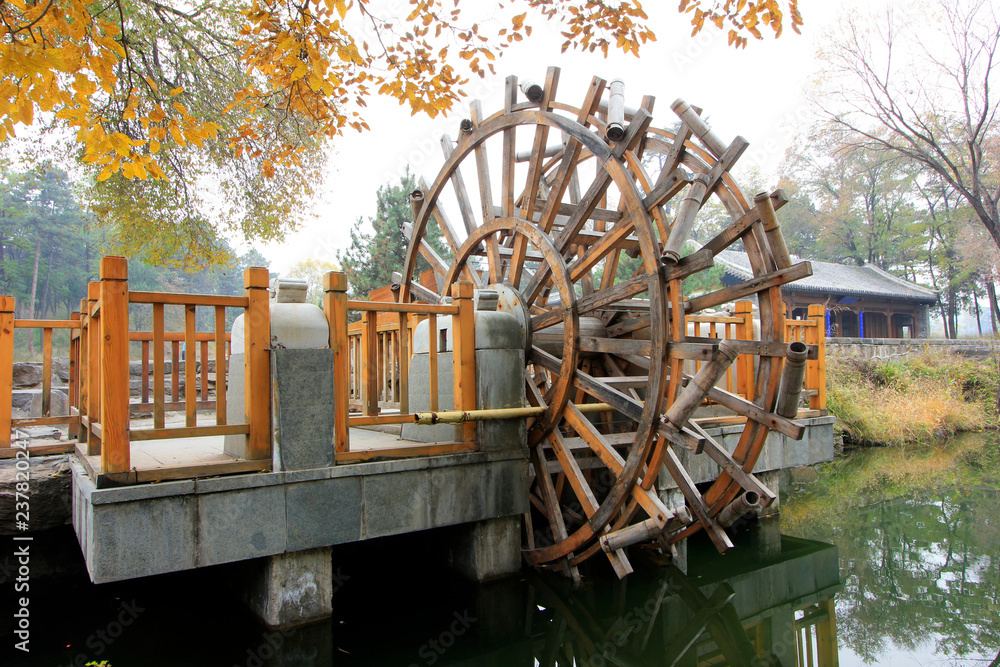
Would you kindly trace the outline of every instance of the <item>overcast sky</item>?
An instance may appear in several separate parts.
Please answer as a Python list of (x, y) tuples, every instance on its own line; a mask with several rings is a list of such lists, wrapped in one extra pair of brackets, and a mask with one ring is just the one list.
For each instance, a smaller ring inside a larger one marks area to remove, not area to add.
[[(726, 45), (726, 33), (707, 28), (695, 38), (690, 35), (689, 17), (677, 14), (675, 2), (646, 3), (658, 41), (646, 44), (639, 57), (612, 54), (609, 58), (569, 51), (560, 55), (562, 40), (557, 26), (536, 21), (533, 36), (509, 49), (496, 63), (497, 76), (470, 84), (470, 98), (481, 98), (486, 116), (500, 109), (504, 78), (508, 74), (543, 82), (547, 66), (554, 65), (562, 69), (557, 99), (579, 105), (592, 75), (624, 78), (627, 106), (638, 106), (643, 94), (656, 96), (653, 125), (668, 126), (676, 120), (669, 106), (677, 97), (702, 107), (714, 130), (727, 144), (739, 133), (751, 143), (736, 172), (757, 165), (765, 175), (773, 173), (798, 127), (809, 118), (810, 108), (804, 95), (817, 70), (816, 52), (826, 31), (849, 5), (845, 0), (818, 3), (806, 1), (800, 6), (805, 23), (800, 36), (787, 29), (780, 39), (751, 40), (747, 48), (738, 50)], [(459, 120), (468, 116), (466, 103), (446, 117), (432, 120), (420, 114), (414, 116), (390, 98), (372, 97), (365, 115), (371, 130), (360, 135), (351, 131), (336, 141), (331, 156), (327, 182), (314, 207), (315, 216), (283, 242), (258, 248), (271, 260), (271, 270), (280, 272), (308, 257), (331, 261), (349, 243), (349, 228), (359, 216), (373, 216), (377, 188), (388, 182), (397, 183), (406, 164), (432, 182), (443, 160), (439, 143), (442, 133), (457, 137)]]

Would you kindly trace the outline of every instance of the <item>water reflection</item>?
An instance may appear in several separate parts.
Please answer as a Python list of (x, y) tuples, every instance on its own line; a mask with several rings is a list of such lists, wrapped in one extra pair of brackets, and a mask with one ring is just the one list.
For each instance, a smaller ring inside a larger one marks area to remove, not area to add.
[(606, 591), (598, 584), (575, 592), (553, 579), (533, 578), (531, 584), (537, 610), (528, 620), (536, 665), (660, 665), (814, 665), (818, 667), (836, 665), (836, 624), (833, 600), (839, 582), (836, 549), (826, 544), (774, 535), (761, 557), (749, 558), (747, 553), (720, 558), (696, 549), (688, 576), (670, 565), (637, 581), (610, 585)]
[[(11, 655), (14, 664), (83, 665), (88, 659), (108, 660), (112, 667), (171, 665), (255, 667), (326, 667), (332, 665), (579, 666), (812, 665), (835, 665), (836, 628), (832, 600), (840, 585), (836, 548), (820, 542), (781, 536), (776, 522), (757, 525), (753, 544), (721, 558), (708, 543), (691, 545), (687, 575), (672, 566), (644, 566), (622, 583), (595, 567), (578, 590), (556, 575), (526, 574), (524, 578), (475, 587), (440, 567), (431, 533), (419, 549), (411, 542), (381, 541), (338, 552), (338, 569), (348, 576), (336, 599), (333, 621), (280, 632), (261, 628), (224, 585), (225, 571), (221, 568), (93, 587), (84, 579), (33, 590), (32, 655)], [(123, 603), (139, 609), (126, 627), (117, 623)], [(0, 625), (7, 649), (12, 628)]]
[(877, 502), (852, 510), (848, 516), (809, 523), (803, 533), (835, 542), (839, 548), (843, 567), (844, 590), (838, 597), (842, 647), (870, 665), (904, 653), (922, 662), (945, 658), (984, 659), (1000, 666), (1000, 623), (1000, 559), (996, 556), (1000, 538), (1000, 493), (983, 488), (964, 491), (950, 491)]

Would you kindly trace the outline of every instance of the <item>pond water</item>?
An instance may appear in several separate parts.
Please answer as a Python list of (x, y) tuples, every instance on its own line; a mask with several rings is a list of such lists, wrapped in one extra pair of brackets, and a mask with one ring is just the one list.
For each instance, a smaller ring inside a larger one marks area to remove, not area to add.
[[(737, 536), (737, 550), (721, 558), (706, 542), (691, 540), (688, 573), (632, 557), (637, 573), (619, 583), (605, 564), (596, 562), (577, 591), (557, 576), (531, 574), (486, 586), (469, 585), (438, 565), (433, 534), (420, 539), (388, 539), (341, 549), (334, 562), (339, 584), (332, 621), (278, 633), (260, 627), (226, 585), (227, 569), (222, 567), (94, 587), (79, 568), (31, 587), (31, 655), (13, 651), (13, 628), (8, 613), (0, 621), (0, 664), (64, 666), (106, 659), (112, 667), (166, 666), (489, 665), (817, 665), (926, 665), (998, 665), (1000, 600), (1000, 492), (977, 486), (861, 503), (832, 517), (801, 515), (783, 527), (773, 520), (754, 523)], [(43, 548), (77, 559), (72, 533), (50, 536)], [(788, 513), (808, 503), (809, 492), (783, 497)], [(3, 600), (13, 599), (11, 580), (6, 578)]]

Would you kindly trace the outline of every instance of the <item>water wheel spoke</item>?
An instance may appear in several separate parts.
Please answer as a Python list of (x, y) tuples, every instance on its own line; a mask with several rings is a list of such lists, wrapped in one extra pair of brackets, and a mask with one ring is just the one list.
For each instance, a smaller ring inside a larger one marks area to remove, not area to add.
[[(521, 197), (520, 219), (532, 220), (536, 201), (536, 195), (543, 170), (544, 155), (550, 126), (540, 124), (536, 126), (525, 191)], [(517, 237), (514, 242), (513, 253), (508, 274), (508, 282), (516, 288), (520, 285), (527, 241), (524, 237)], [(541, 108), (548, 111), (555, 97), (559, 79), (559, 68), (550, 67), (547, 72), (545, 85), (540, 103)]]
[[(745, 236), (751, 230), (753, 225), (761, 220), (760, 213), (757, 208), (752, 208), (742, 215), (714, 237), (707, 242), (704, 247), (710, 250), (714, 256)], [(780, 189), (771, 194), (771, 199), (774, 210), (778, 210), (788, 201), (784, 192)]]
[[(460, 214), (467, 234), (471, 234), (473, 229), (476, 227), (474, 210), (459, 164), (452, 173), (450, 178), (458, 202)], [(441, 137), (441, 144), (443, 153), (446, 161), (450, 158), (454, 150), (454, 144), (450, 137), (446, 134)]]
[[(613, 447), (608, 437), (598, 431), (592, 422), (583, 415), (575, 404), (570, 403), (565, 414), (566, 422), (575, 429), (616, 478), (621, 474), (625, 464), (625, 460)], [(649, 516), (663, 525), (673, 516), (673, 512), (669, 510), (655, 494), (636, 486), (632, 488), (632, 496)]]
[(698, 521), (705, 529), (716, 548), (722, 553), (730, 549), (734, 546), (728, 535), (714, 520), (710, 515), (705, 499), (698, 490), (693, 480), (681, 463), (676, 454), (671, 448), (667, 447), (665, 453), (664, 463), (686, 500), (689, 507)]
[[(588, 519), (595, 514), (600, 504), (573, 455), (566, 446), (562, 436), (556, 429), (548, 434), (549, 442), (563, 470), (568, 481), (583, 509)], [(633, 570), (623, 551), (619, 550), (606, 554), (614, 569), (620, 578), (625, 576)]]
[(694, 313), (753, 295), (773, 287), (777, 287), (812, 275), (812, 268), (810, 262), (801, 262), (786, 269), (764, 274), (735, 285), (730, 286), (687, 300), (684, 305), (685, 312)]
[[(567, 137), (563, 148), (562, 159), (540, 219), (541, 226), (547, 233), (551, 230), (557, 214), (562, 208), (562, 201), (567, 189), (571, 187), (577, 179), (577, 165), (583, 145), (572, 137)], [(606, 85), (605, 81), (595, 76), (589, 88), (583, 104), (576, 119), (581, 125), (586, 125), (590, 116), (595, 113), (600, 103), (601, 97)], [(576, 204), (579, 200), (579, 186), (577, 181), (575, 199), (571, 190), (571, 200)], [(571, 217), (573, 213), (563, 213)]]
[[(487, 150), (484, 142), (480, 142), (475, 149), (475, 155), (482, 213), (483, 224), (491, 223), (495, 216)], [(498, 243), (495, 235), (489, 235), (486, 241), (489, 272), (488, 276), (490, 284), (495, 284), (501, 281), (503, 273), (498, 248)], [(470, 106), (471, 120), (474, 126), (478, 128), (483, 119), (480, 100), (474, 100)]]
[(767, 500), (761, 504), (768, 505), (776, 499), (776, 495), (750, 472), (744, 471), (741, 466), (724, 447), (713, 438), (696, 422), (691, 422), (691, 427), (705, 439), (704, 451), (745, 490), (757, 492), (761, 497)]

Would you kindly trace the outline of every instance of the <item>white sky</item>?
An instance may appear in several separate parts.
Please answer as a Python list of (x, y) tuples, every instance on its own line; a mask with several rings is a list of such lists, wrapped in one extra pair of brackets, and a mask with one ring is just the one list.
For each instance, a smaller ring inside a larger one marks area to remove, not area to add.
[[(690, 37), (689, 16), (677, 14), (675, 2), (644, 3), (658, 41), (646, 44), (639, 58), (612, 53), (609, 58), (570, 51), (560, 55), (562, 40), (557, 25), (535, 20), (533, 36), (507, 50), (496, 64), (497, 76), (469, 85), (470, 99), (481, 98), (485, 116), (501, 108), (504, 78), (509, 74), (544, 82), (546, 68), (551, 65), (562, 68), (557, 99), (579, 105), (592, 76), (624, 78), (627, 106), (638, 107), (643, 94), (656, 96), (653, 124), (667, 127), (676, 120), (669, 106), (678, 97), (703, 108), (710, 125), (726, 144), (739, 134), (751, 143), (736, 172), (757, 165), (765, 175), (773, 173), (799, 126), (811, 116), (804, 92), (817, 72), (816, 53), (825, 31), (849, 5), (847, 1), (815, 2), (805, 0), (800, 7), (805, 23), (800, 36), (788, 29), (778, 41), (769, 36), (740, 50), (727, 46), (725, 33), (708, 27), (696, 37)], [(371, 131), (359, 135), (352, 131), (335, 142), (323, 195), (313, 205), (315, 217), (282, 242), (258, 248), (271, 262), (271, 271), (282, 272), (300, 260), (310, 257), (330, 261), (349, 244), (349, 230), (358, 217), (374, 216), (376, 190), (388, 182), (397, 183), (405, 165), (432, 182), (443, 160), (439, 143), (442, 133), (457, 137), (459, 120), (468, 116), (466, 103), (444, 118), (430, 119), (422, 115), (414, 116), (390, 98), (374, 97), (365, 112)]]

